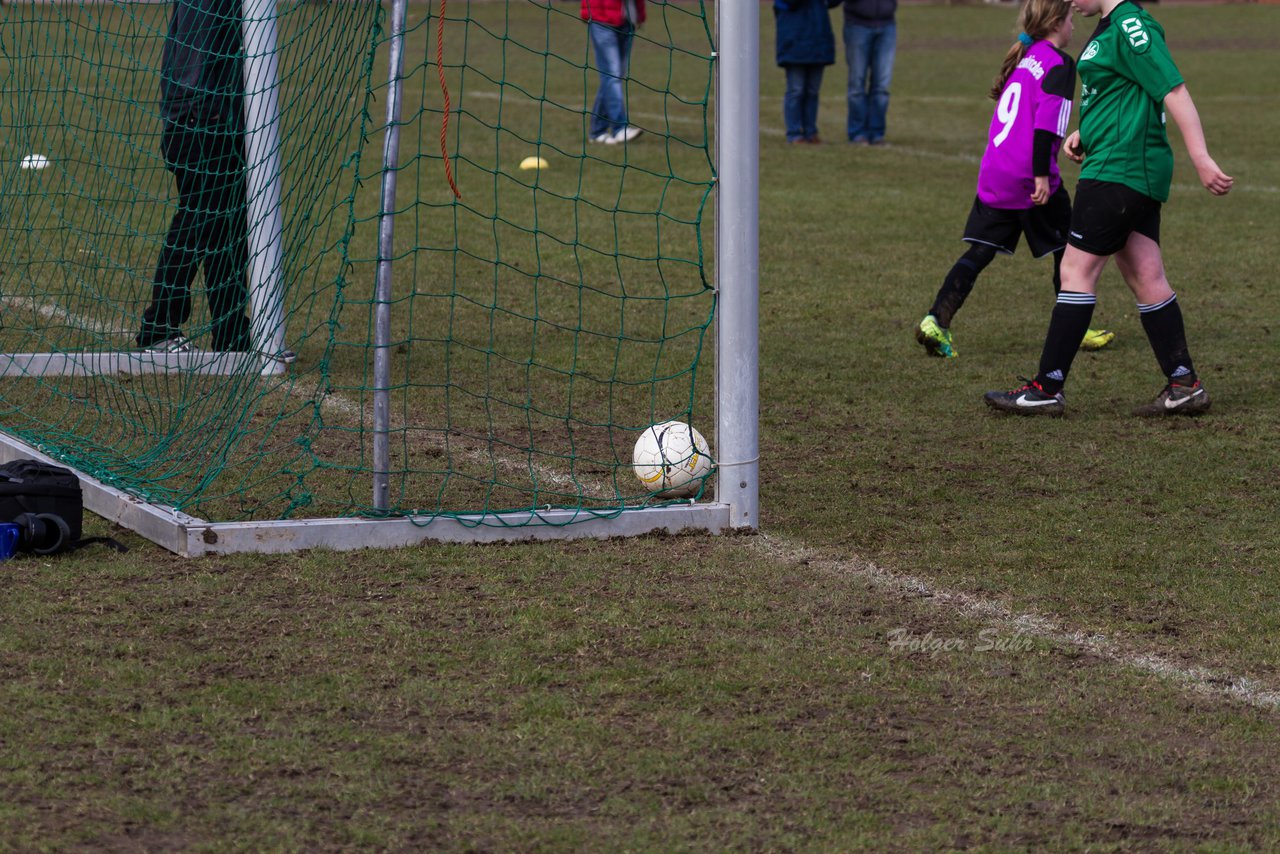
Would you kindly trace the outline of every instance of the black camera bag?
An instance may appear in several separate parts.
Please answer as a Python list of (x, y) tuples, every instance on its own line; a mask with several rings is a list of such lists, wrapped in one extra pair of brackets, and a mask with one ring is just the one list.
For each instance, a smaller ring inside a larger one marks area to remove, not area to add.
[(91, 543), (104, 542), (122, 551), (126, 548), (110, 538), (98, 537), (83, 539), (83, 500), (79, 479), (70, 469), (32, 459), (19, 459), (0, 465), (0, 522), (14, 522), (20, 526), (18, 549), (43, 554), (52, 554), (74, 550)]

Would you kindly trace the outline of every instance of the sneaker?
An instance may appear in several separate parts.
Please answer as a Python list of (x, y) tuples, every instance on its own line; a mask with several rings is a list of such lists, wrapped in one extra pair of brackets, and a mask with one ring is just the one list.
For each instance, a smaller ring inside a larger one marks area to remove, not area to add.
[(1173, 380), (1167, 384), (1152, 403), (1141, 406), (1133, 410), (1133, 415), (1141, 417), (1157, 417), (1171, 415), (1197, 415), (1210, 409), (1210, 398), (1197, 378), (1189, 386)]
[(1037, 415), (1055, 417), (1061, 417), (1065, 410), (1065, 401), (1063, 393), (1049, 394), (1035, 381), (1022, 378), (1025, 383), (1022, 387), (1009, 392), (991, 391), (986, 393), (984, 398), (987, 405), (1000, 411), (1026, 415)]
[(916, 339), (926, 350), (929, 355), (944, 358), (954, 358), (959, 355), (954, 348), (950, 330), (939, 325), (934, 316), (930, 314), (921, 321), (916, 330)]
[(1115, 338), (1115, 333), (1107, 330), (1097, 329), (1088, 329), (1080, 345), (1080, 349), (1088, 351), (1094, 351), (1099, 350), (1106, 346)]
[(161, 354), (190, 352), (193, 348), (189, 339), (181, 335), (180, 335), (152, 344), (142, 348), (143, 352)]
[(610, 144), (625, 143), (637, 137), (643, 132), (641, 128), (635, 126), (627, 125), (618, 129), (607, 141)]

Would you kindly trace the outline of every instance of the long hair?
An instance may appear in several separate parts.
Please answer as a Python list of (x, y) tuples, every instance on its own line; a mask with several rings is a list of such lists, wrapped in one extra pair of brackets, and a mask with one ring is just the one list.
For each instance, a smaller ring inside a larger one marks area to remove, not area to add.
[[(1072, 12), (1072, 7), (1068, 0), (1024, 0), (1019, 11), (1017, 33), (1025, 33), (1036, 41), (1047, 38)], [(1008, 79), (1025, 55), (1028, 48), (1021, 40), (1015, 40), (1006, 55), (999, 73), (994, 79), (989, 95), (992, 100), (998, 101)]]

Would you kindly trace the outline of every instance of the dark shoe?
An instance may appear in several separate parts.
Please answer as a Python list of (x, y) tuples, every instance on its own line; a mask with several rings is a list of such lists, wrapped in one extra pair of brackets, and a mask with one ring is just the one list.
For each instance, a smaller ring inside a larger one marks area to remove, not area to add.
[(803, 139), (803, 142), (813, 145), (817, 145), (821, 144), (821, 140), (819, 136), (815, 134), (816, 135), (809, 136)]
[(1166, 385), (1152, 403), (1138, 407), (1133, 410), (1133, 415), (1141, 417), (1158, 417), (1172, 415), (1198, 415), (1210, 409), (1210, 399), (1198, 378), (1189, 385), (1173, 381)]
[(1063, 393), (1049, 394), (1035, 381), (1023, 379), (1026, 384), (1019, 388), (1009, 392), (991, 391), (986, 393), (984, 398), (987, 405), (999, 411), (1024, 415), (1034, 415), (1054, 417), (1061, 417), (1065, 410), (1065, 401)]

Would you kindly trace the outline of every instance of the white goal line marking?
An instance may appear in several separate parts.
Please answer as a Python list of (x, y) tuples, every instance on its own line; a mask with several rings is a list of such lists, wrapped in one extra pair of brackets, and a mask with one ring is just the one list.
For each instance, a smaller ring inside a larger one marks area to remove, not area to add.
[[(476, 462), (489, 463), (501, 470), (531, 474), (541, 481), (552, 484), (562, 491), (581, 491), (585, 497), (605, 499), (614, 495), (612, 483), (582, 475), (575, 477), (539, 462), (476, 447), (477, 440), (460, 439), (448, 444), (448, 449)], [(123, 335), (129, 334), (128, 330), (102, 323), (68, 311), (59, 306), (39, 302), (32, 297), (0, 297), (0, 304), (32, 311), (47, 319), (57, 319), (70, 326), (102, 334)], [(287, 388), (287, 394), (309, 400), (318, 400), (322, 409), (365, 423), (371, 423), (372, 405), (363, 407), (358, 403), (335, 393), (324, 393), (318, 385), (307, 391), (291, 383)], [(431, 439), (431, 445), (446, 450), (446, 441), (441, 437)]]
[[(475, 462), (492, 465), (499, 469), (534, 475), (538, 480), (552, 484), (564, 491), (581, 491), (585, 498), (607, 499), (615, 496), (611, 483), (580, 475), (575, 477), (535, 460), (498, 452), (494, 447), (481, 448), (482, 440), (462, 437), (446, 442), (444, 435), (419, 438), (438, 449), (456, 453)], [(310, 389), (302, 389), (292, 384), (288, 389), (289, 394), (308, 400), (318, 400), (321, 409), (345, 416), (361, 423), (372, 423), (372, 404), (362, 405), (351, 399), (333, 392), (324, 393), (318, 384)]]
[[(971, 164), (980, 164), (981, 154), (940, 152), (888, 142), (883, 146), (884, 150), (922, 159)], [(706, 123), (702, 119), (678, 115), (637, 111), (629, 113), (633, 117), (671, 124), (683, 124), (700, 126)], [(500, 100), (516, 105), (537, 106), (543, 99), (522, 97), (484, 90), (473, 90), (466, 95), (483, 99)], [(1254, 186), (1239, 184), (1232, 188), (1234, 192), (1274, 194), (1280, 191), (1276, 186)], [(786, 129), (761, 122), (759, 128), (761, 135), (771, 137), (784, 137)], [(902, 96), (904, 100), (923, 102), (949, 102), (968, 99), (923, 96), (913, 97)], [(1201, 192), (1204, 188), (1194, 185), (1175, 184), (1172, 189), (1182, 192), (1189, 191)], [(782, 100), (764, 95), (761, 100)], [(839, 146), (841, 142), (834, 142), (832, 146)], [(844, 103), (844, 98), (839, 98), (840, 103)]]
[(1078, 649), (1116, 666), (1153, 676), (1196, 694), (1215, 699), (1228, 699), (1266, 710), (1280, 709), (1280, 692), (1245, 677), (1199, 665), (1180, 663), (1161, 653), (1134, 649), (1125, 641), (1099, 633), (1090, 633), (1065, 627), (1051, 618), (1034, 612), (1015, 613), (996, 600), (942, 588), (909, 574), (893, 572), (861, 558), (833, 558), (816, 550), (792, 544), (778, 537), (762, 534), (752, 539), (752, 547), (774, 560), (813, 567), (830, 572), (855, 576), (882, 590), (928, 601), (940, 610), (950, 610), (963, 617), (1062, 646)]

